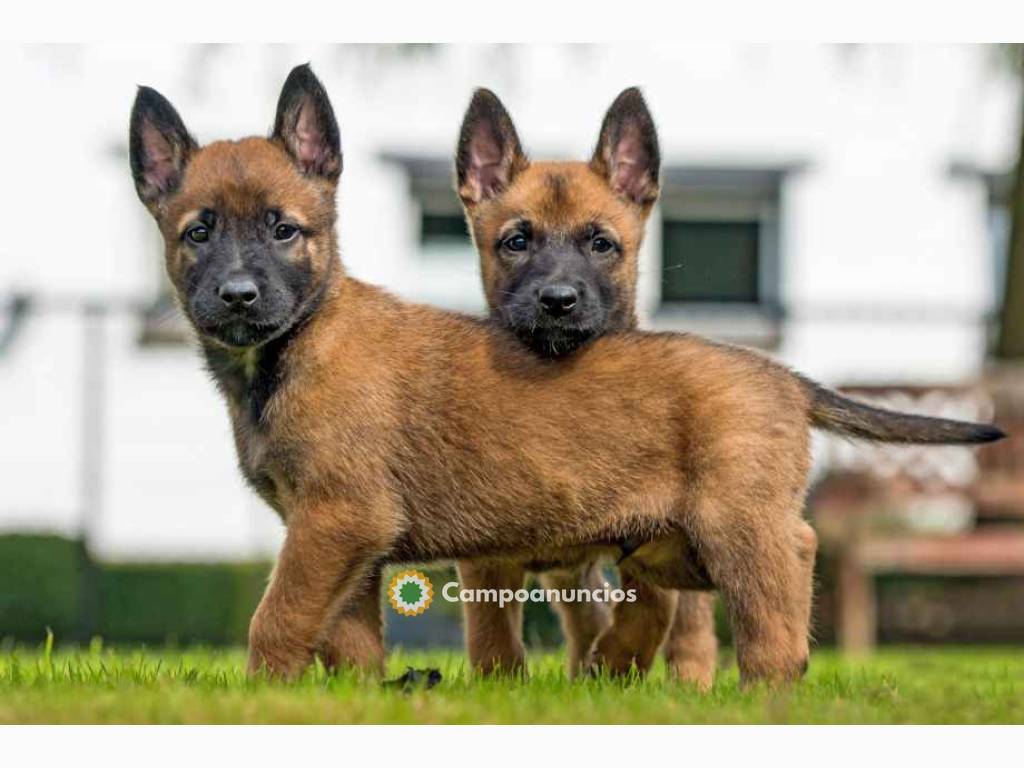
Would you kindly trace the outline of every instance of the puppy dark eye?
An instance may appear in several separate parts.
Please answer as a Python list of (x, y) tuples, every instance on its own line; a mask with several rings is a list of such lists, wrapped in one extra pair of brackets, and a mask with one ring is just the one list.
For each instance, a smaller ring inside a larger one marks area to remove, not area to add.
[(513, 252), (521, 252), (526, 250), (528, 244), (526, 237), (521, 234), (516, 234), (507, 238), (503, 243), (504, 248)]
[(206, 243), (209, 239), (209, 230), (206, 226), (198, 225), (187, 230), (186, 236), (192, 243)]
[(279, 241), (286, 241), (292, 239), (298, 231), (297, 227), (287, 224), (277, 224), (274, 230), (274, 238)]
[(600, 237), (593, 238), (593, 240), (591, 245), (593, 252), (600, 254), (606, 254), (613, 250), (615, 246), (611, 241), (606, 238)]

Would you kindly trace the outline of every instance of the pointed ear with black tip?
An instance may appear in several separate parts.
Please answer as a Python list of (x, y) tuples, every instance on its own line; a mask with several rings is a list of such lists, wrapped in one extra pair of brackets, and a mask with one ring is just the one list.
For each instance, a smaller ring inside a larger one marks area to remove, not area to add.
[(605, 115), (590, 167), (606, 179), (614, 192), (645, 208), (649, 208), (657, 198), (659, 191), (660, 153), (655, 125), (639, 89), (634, 87), (625, 90), (618, 96)]
[(307, 63), (296, 67), (289, 74), (282, 88), (278, 103), (272, 138), (281, 142), (302, 173), (335, 181), (340, 177), (343, 164), (340, 135), (334, 112), (326, 91)]
[(129, 140), (130, 166), (138, 195), (144, 204), (155, 212), (169, 196), (177, 189), (191, 155), (198, 149), (198, 144), (189, 133), (179, 115), (170, 102), (154, 89), (140, 85), (130, 117)]
[(476, 90), (463, 120), (456, 152), (456, 190), (466, 206), (471, 206), (500, 194), (529, 163), (521, 147), (513, 122), (494, 92), (481, 88)]

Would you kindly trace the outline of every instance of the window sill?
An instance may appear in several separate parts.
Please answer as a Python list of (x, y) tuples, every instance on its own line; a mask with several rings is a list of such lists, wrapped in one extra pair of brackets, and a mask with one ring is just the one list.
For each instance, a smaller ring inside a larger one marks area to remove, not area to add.
[(661, 304), (650, 318), (648, 325), (650, 329), (660, 331), (684, 331), (719, 341), (770, 350), (778, 348), (781, 342), (780, 312), (765, 305), (668, 302)]

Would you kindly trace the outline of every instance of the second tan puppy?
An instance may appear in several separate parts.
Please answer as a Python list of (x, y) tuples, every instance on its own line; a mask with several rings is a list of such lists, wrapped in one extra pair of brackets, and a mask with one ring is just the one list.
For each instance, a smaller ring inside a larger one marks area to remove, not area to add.
[[(542, 357), (566, 357), (605, 332), (635, 328), (638, 253), (648, 215), (658, 195), (660, 155), (654, 122), (638, 89), (623, 90), (604, 116), (592, 162), (611, 166), (628, 161), (634, 173), (649, 182), (634, 188), (607, 174), (595, 176), (587, 162), (530, 163), (525, 156), (512, 120), (498, 98), (485, 88), (476, 92), (463, 120), (456, 160), (460, 192), (480, 158), (508, 159), (532, 209), (542, 210), (550, 230), (569, 231), (579, 224), (575, 237), (533, 238), (517, 231), (498, 249), (489, 242), (477, 242), (485, 292), (493, 320)], [(714, 676), (717, 647), (713, 623), (713, 596), (706, 592), (661, 590), (636, 577), (627, 555), (619, 567), (624, 588), (636, 590), (638, 601), (618, 603), (612, 611), (605, 602), (554, 602), (567, 643), (570, 676), (593, 663), (616, 673), (648, 670), (671, 623), (664, 649), (671, 668), (681, 680), (709, 688)], [(521, 636), (522, 605), (479, 602), (464, 605), (467, 650), (473, 666), (486, 672), (521, 670), (526, 662)], [(527, 569), (541, 567), (541, 563), (459, 562), (460, 583), (472, 589), (520, 589)], [(575, 570), (547, 570), (540, 575), (546, 589), (598, 589), (605, 583), (600, 564), (590, 562)], [(559, 218), (572, 215), (571, 199), (592, 211), (591, 222), (558, 222)], [(628, 216), (618, 215), (615, 233), (602, 232), (598, 223), (621, 211), (624, 202)], [(479, 200), (472, 194), (462, 197), (470, 224)], [(487, 188), (483, 200), (500, 195), (503, 189)]]

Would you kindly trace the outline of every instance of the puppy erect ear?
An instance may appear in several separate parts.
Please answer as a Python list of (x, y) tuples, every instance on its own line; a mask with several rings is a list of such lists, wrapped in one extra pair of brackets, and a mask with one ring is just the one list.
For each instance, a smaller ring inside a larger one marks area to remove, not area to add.
[(456, 182), (458, 194), (468, 207), (497, 195), (509, 185), (515, 176), (528, 166), (528, 161), (523, 152), (512, 120), (495, 94), (482, 88), (476, 91), (464, 117), (456, 153)]
[(339, 129), (327, 93), (308, 65), (304, 64), (296, 67), (291, 71), (284, 84), (279, 98), (273, 132), (273, 139), (280, 141), (304, 174), (321, 177), (335, 182), (341, 174), (343, 164)]
[(625, 90), (618, 96), (607, 112), (603, 121), (597, 145), (591, 163), (591, 168), (607, 179), (610, 186), (615, 192), (643, 207), (650, 207), (659, 195), (659, 180), (660, 154), (655, 126), (646, 104), (638, 88), (633, 87)]
[(139, 197), (150, 210), (155, 212), (179, 184), (190, 156), (199, 147), (188, 131), (171, 103), (151, 87), (139, 86), (130, 119), (129, 140), (130, 166)]

